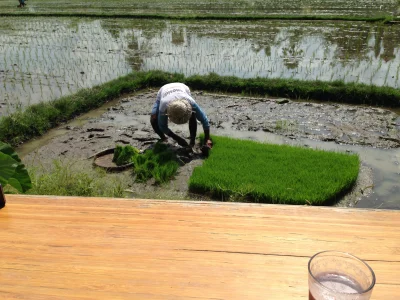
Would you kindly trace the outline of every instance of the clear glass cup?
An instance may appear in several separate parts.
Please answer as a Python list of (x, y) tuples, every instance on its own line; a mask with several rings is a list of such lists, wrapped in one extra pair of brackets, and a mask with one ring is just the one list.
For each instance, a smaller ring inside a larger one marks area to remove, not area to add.
[(336, 251), (324, 251), (316, 254), (309, 260), (308, 267), (309, 300), (366, 300), (370, 299), (375, 283), (375, 275), (372, 269), (362, 260), (348, 253)]

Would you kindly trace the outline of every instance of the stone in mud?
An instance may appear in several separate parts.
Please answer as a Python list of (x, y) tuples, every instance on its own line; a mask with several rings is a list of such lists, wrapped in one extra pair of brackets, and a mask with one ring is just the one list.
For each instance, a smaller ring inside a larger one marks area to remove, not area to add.
[(91, 132), (95, 131), (99, 132), (103, 132), (106, 130), (102, 128), (89, 128), (85, 131), (87, 132)]
[(130, 142), (125, 140), (119, 139), (120, 140), (116, 140), (115, 143), (121, 143), (126, 145), (130, 144)]
[(289, 103), (289, 100), (287, 99), (278, 99), (274, 101), (278, 104), (282, 104)]
[(111, 136), (109, 135), (100, 134), (96, 134), (95, 137), (100, 139), (104, 139), (111, 138)]
[(149, 137), (132, 137), (133, 139), (141, 142), (145, 142), (152, 141), (152, 142), (156, 140), (157, 140), (157, 138)]

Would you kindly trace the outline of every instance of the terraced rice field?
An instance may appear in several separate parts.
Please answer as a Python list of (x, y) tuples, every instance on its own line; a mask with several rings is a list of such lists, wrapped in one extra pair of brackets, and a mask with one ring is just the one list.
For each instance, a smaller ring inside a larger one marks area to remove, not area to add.
[[(228, 0), (204, 0), (200, 1), (184, 0), (159, 0), (155, 1), (141, 0), (118, 0), (108, 1), (104, 0), (88, 1), (72, 0), (68, 1), (46, 0), (28, 0), (25, 10), (30, 13), (71, 13), (118, 14), (130, 15), (128, 14), (149, 14), (186, 15), (190, 14), (201, 15), (207, 14), (232, 15), (246, 15), (250, 14), (265, 15), (335, 15), (358, 16), (374, 16), (391, 14), (397, 11), (398, 4), (397, 0), (304, 0)], [(19, 13), (17, 6), (18, 2), (14, 0), (2, 0), (0, 3), (0, 13)]]

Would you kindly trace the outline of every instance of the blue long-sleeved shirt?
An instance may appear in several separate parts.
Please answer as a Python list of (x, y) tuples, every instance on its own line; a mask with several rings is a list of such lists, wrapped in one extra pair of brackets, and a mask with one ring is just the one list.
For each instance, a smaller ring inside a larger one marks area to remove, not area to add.
[(158, 119), (158, 125), (160, 129), (164, 134), (168, 134), (171, 131), (168, 127), (168, 117), (166, 113), (169, 103), (174, 100), (183, 98), (188, 100), (191, 105), (194, 112), (195, 112), (196, 118), (198, 120), (202, 123), (203, 129), (206, 130), (210, 128), (209, 122), (207, 117), (205, 113), (195, 101), (192, 97), (189, 88), (185, 84), (181, 83), (171, 83), (163, 86), (158, 92), (157, 96), (156, 101), (153, 106), (151, 114), (153, 115), (156, 114)]

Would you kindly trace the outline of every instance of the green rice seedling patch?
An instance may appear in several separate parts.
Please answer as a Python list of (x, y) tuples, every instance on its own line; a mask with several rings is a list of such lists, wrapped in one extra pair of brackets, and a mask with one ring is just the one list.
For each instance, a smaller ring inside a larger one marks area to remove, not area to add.
[[(28, 166), (29, 174), (32, 180), (32, 188), (25, 193), (32, 195), (47, 195), (70, 196), (99, 197), (114, 197), (121, 198), (125, 196), (125, 191), (128, 187), (129, 179), (125, 173), (113, 174), (107, 173), (106, 170), (99, 168), (89, 168), (78, 161), (70, 161), (58, 159), (53, 161), (52, 166)], [(10, 189), (8, 192), (13, 193), (17, 192)]]
[(324, 205), (333, 203), (353, 186), (358, 176), (360, 162), (358, 155), (282, 145), (267, 144), (251, 141), (234, 139), (225, 137), (213, 136), (214, 146), (208, 158), (204, 161), (203, 165), (195, 168), (189, 182), (189, 191), (197, 193), (205, 193), (222, 200), (260, 202), (266, 203)]
[(129, 145), (125, 146), (117, 145), (114, 151), (113, 160), (114, 161), (116, 165), (120, 166), (131, 162), (134, 157), (139, 154), (139, 150)]
[(133, 175), (137, 182), (145, 182), (153, 177), (156, 184), (161, 184), (166, 182), (172, 178), (176, 173), (179, 167), (175, 153), (164, 144), (156, 143), (153, 149), (148, 149), (141, 155), (136, 149), (129, 145), (125, 146), (117, 146), (114, 153), (114, 160), (117, 164), (124, 164), (132, 161), (134, 165)]

